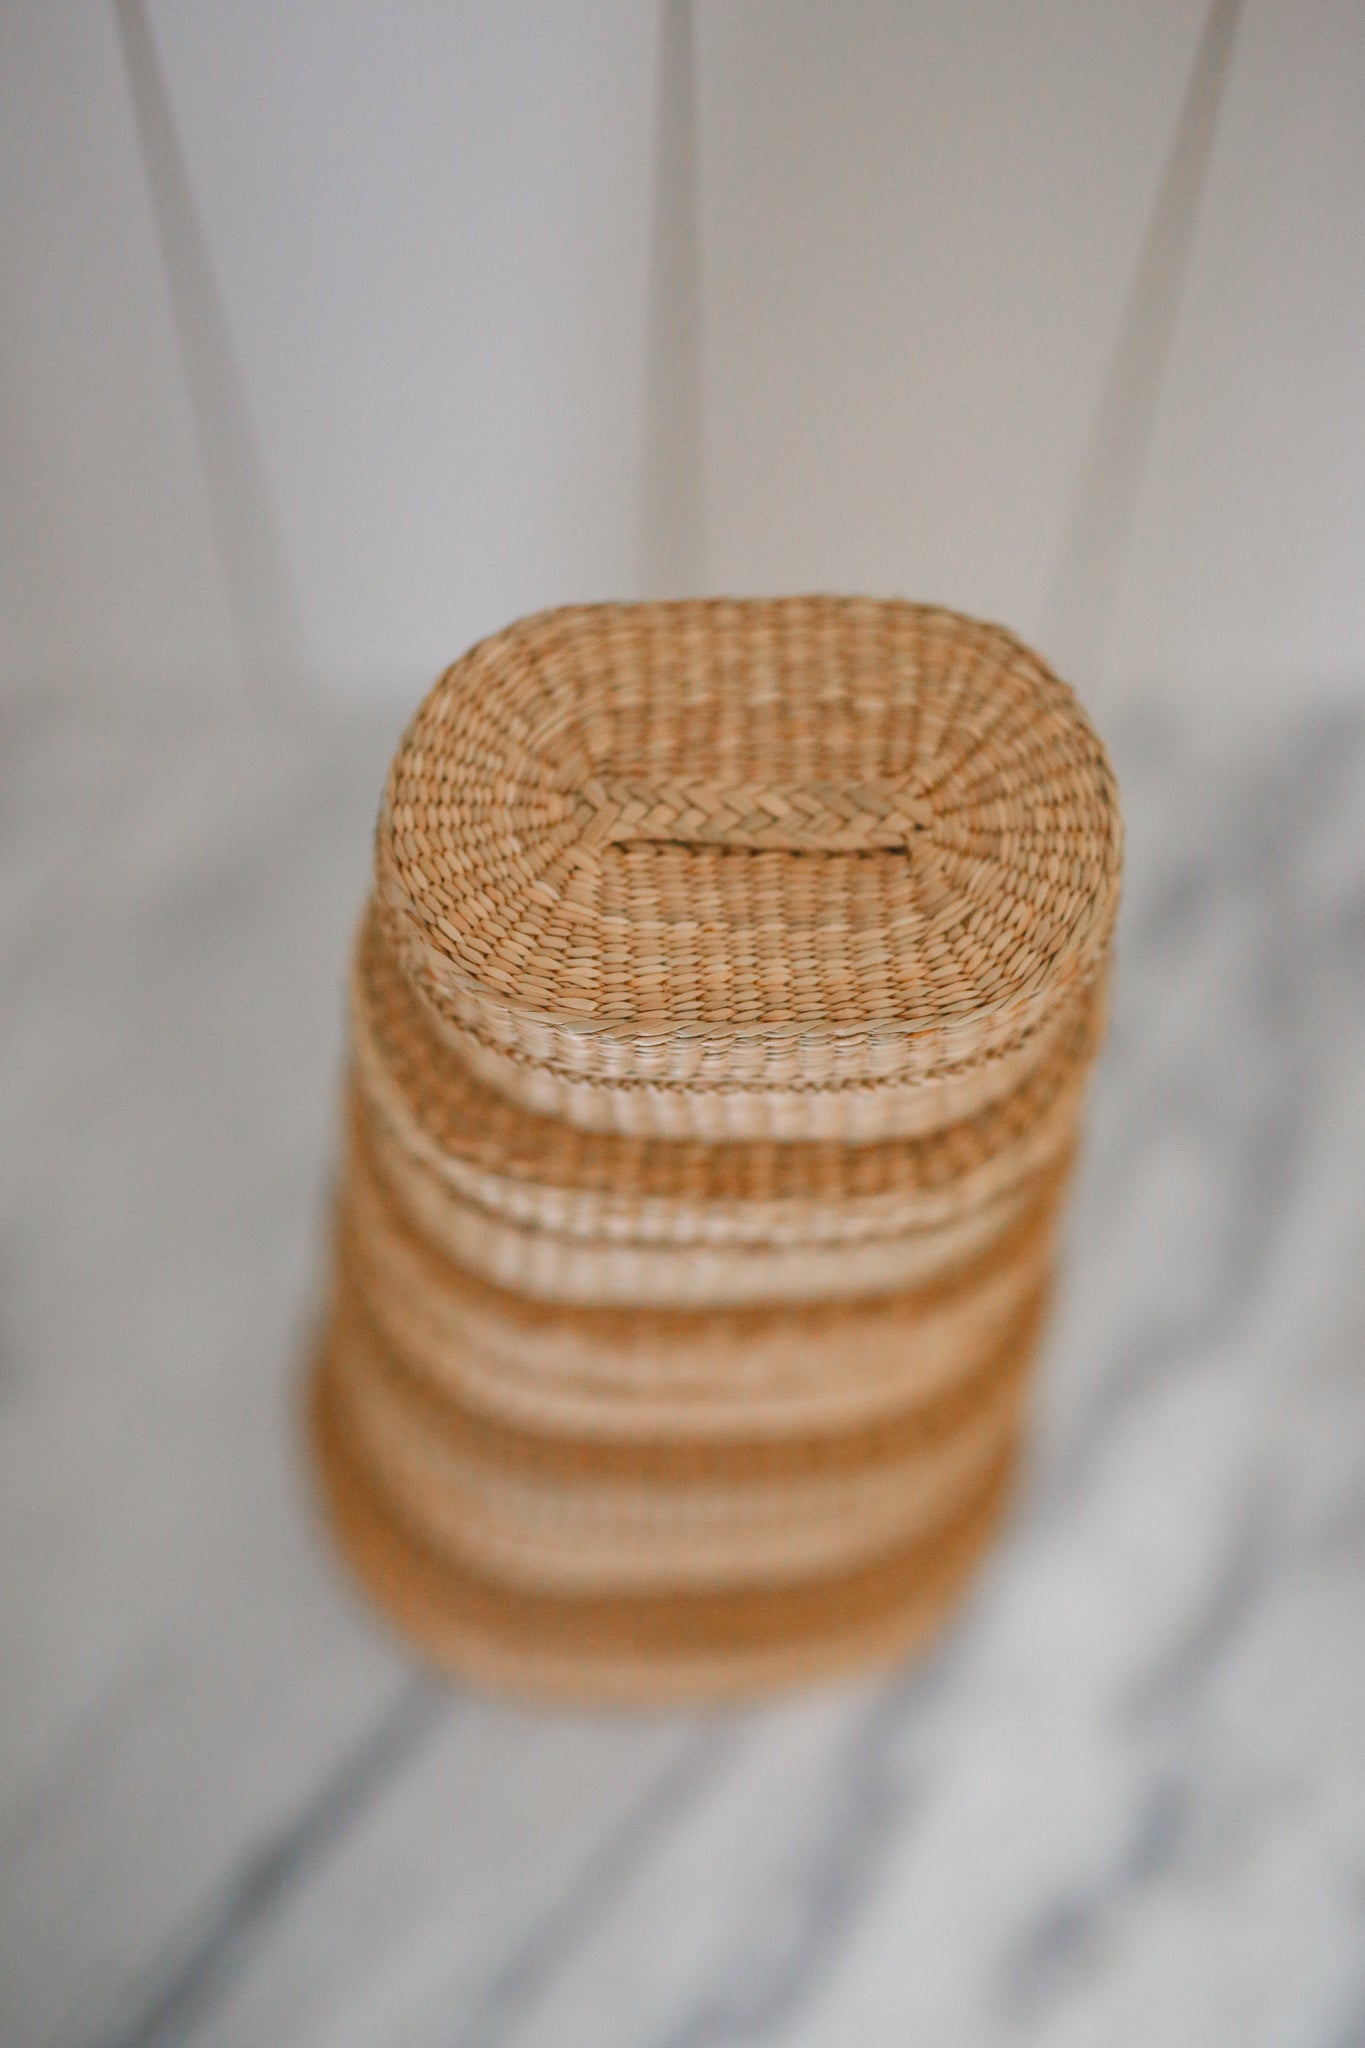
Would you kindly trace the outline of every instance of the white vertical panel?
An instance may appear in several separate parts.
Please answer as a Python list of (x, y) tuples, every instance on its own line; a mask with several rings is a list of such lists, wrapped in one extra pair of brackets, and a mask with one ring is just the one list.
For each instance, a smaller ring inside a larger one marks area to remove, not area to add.
[[(152, 26), (303, 622), (306, 662), (319, 677), (388, 680), (409, 697), (451, 652), (518, 611), (560, 599), (631, 592), (638, 578), (660, 10), (648, 0), (470, 0), (472, 4), (152, 0)], [(837, 9), (813, 0), (700, 1), (698, 15), (702, 292), (711, 587), (872, 587), (938, 596), (1035, 632), (1202, 23), (1202, 0), (1111, 10), (1076, 0), (855, 0)], [(1254, 1), (1239, 34), (1108, 661), (1117, 689), (1162, 679), (1248, 701), (1290, 675), (1343, 676), (1365, 658), (1365, 414), (1359, 365), (1365, 358), (1365, 51), (1355, 0)], [(0, 644), (7, 671), (216, 678), (240, 670), (110, 6), (13, 0), (0, 15)]]
[(236, 666), (200, 470), (111, 11), (81, 0), (8, 0), (0, 12), (0, 601), (3, 660), (10, 676), (154, 677), (207, 687)]
[(836, 586), (898, 591), (959, 605), (1035, 633), (1090, 424), (1204, 17), (1198, 0), (1167, 0), (1141, 8), (1097, 8), (1082, 0), (963, 0), (915, 7), (865, 0), (834, 8), (809, 0), (766, 0), (737, 8), (712, 0), (700, 14), (713, 581), (762, 589)]
[(694, 0), (661, 0), (655, 111), (654, 173), (640, 506), (640, 595), (656, 598), (694, 595), (702, 585), (705, 555), (705, 380), (702, 347), (702, 296)]
[(329, 678), (392, 679), (409, 694), (474, 637), (539, 604), (629, 592), (637, 574), (640, 441), (654, 114), (655, 9), (634, 4), (329, 4), (178, 0), (152, 7), (153, 25), (250, 403), (260, 430), (313, 666)]
[(1116, 689), (1161, 678), (1247, 711), (1287, 686), (1360, 687), (1365, 663), (1365, 14), (1357, 0), (1302, 0), (1290, 8), (1257, 0), (1242, 22), (1194, 253), (1190, 280), (1147, 470), (1111, 661)]

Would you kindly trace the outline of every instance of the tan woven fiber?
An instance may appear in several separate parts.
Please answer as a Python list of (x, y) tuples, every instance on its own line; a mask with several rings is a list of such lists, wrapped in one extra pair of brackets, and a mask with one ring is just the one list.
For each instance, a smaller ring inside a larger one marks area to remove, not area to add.
[(733, 1697), (902, 1655), (948, 1613), (1003, 1512), (1024, 1429), (1090, 1071), (1102, 1033), (1123, 850), (1116, 790), (1106, 755), (1069, 690), (1003, 629), (900, 601), (817, 598), (576, 607), (527, 619), (475, 647), (442, 678), (415, 715), (392, 764), (377, 829), (373, 886), (353, 951), (343, 1165), (336, 1203), (331, 1294), (311, 1373), (312, 1437), (331, 1525), (359, 1577), (400, 1627), (445, 1667), (516, 1690), (627, 1704)]
[(386, 1343), (437, 1391), (471, 1411), (516, 1427), (662, 1444), (680, 1458), (691, 1439), (753, 1438), (856, 1428), (934, 1398), (989, 1357), (1050, 1272), (1055, 1225), (1055, 1195), (974, 1264), (918, 1290), (823, 1304), (687, 1311), (574, 1307), (544, 1303), (491, 1285), (432, 1251), (408, 1225), (359, 1151), (353, 1152), (343, 1188), (339, 1258)]
[(373, 1171), (416, 1231), (441, 1255), (497, 1285), (548, 1302), (594, 1306), (700, 1308), (846, 1299), (921, 1287), (982, 1257), (1040, 1204), (1056, 1199), (1070, 1172), (1072, 1153), (956, 1218), (885, 1235), (726, 1245), (629, 1243), (562, 1235), (537, 1224), (521, 1225), (462, 1199), (432, 1170), (394, 1149), (380, 1150), (373, 1141), (374, 1123), (353, 1091), (352, 1130), (366, 1147)]
[(383, 1338), (351, 1271), (342, 1267), (327, 1341), (333, 1351), (345, 1351), (369, 1380), (385, 1379), (427, 1428), (447, 1435), (465, 1457), (514, 1473), (588, 1485), (658, 1483), (662, 1508), (675, 1488), (735, 1485), (749, 1480), (777, 1484), (805, 1477), (891, 1465), (942, 1443), (991, 1402), (1000, 1385), (1021, 1378), (1035, 1352), (1049, 1290), (1042, 1284), (1025, 1300), (993, 1351), (929, 1396), (916, 1398), (905, 1407), (847, 1427), (751, 1437), (693, 1437), (681, 1443), (601, 1436), (578, 1437), (545, 1428), (515, 1424), (471, 1410), (430, 1381)]
[(430, 1169), (467, 1203), (517, 1224), (587, 1241), (717, 1246), (799, 1244), (887, 1236), (955, 1221), (1050, 1167), (1073, 1142), (1081, 1097), (1097, 1034), (1098, 994), (1087, 987), (1045, 1060), (1014, 1093), (972, 1119), (923, 1137), (852, 1146), (826, 1141), (710, 1143), (633, 1138), (586, 1132), (536, 1114), (480, 1085), (438, 1039), (370, 919), (360, 933), (352, 979), (351, 1024), (358, 1087), (378, 1114), (373, 1139), (395, 1184), (404, 1170), (395, 1148)]
[(470, 1068), (525, 1104), (592, 1128), (664, 1135), (869, 1138), (934, 1129), (1018, 1088), (1105, 957), (1117, 902), (1122, 837), (1108, 760), (1069, 690), (1003, 630), (899, 601), (809, 599), (574, 608), (525, 621), (475, 648), (440, 681), (409, 728), (391, 771), (377, 841), (377, 887), (409, 973)]
[(1036, 1349), (1037, 1308), (1020, 1323), (999, 1359), (936, 1404), (859, 1432), (745, 1446), (692, 1445), (676, 1459), (664, 1447), (606, 1446), (493, 1427), (436, 1398), (378, 1343), (365, 1318), (343, 1299), (332, 1325), (327, 1364), (339, 1415), (380, 1491), (402, 1502), (408, 1519), (450, 1561), (498, 1582), (530, 1588), (597, 1593), (781, 1582), (855, 1566), (952, 1518), (958, 1502), (1017, 1432), (1028, 1369)]
[(311, 1434), (320, 1485), (334, 1534), (361, 1582), (387, 1617), (443, 1668), (496, 1688), (592, 1704), (640, 1705), (748, 1698), (769, 1689), (826, 1678), (901, 1658), (940, 1625), (957, 1600), (1004, 1512), (1013, 1467), (1008, 1453), (961, 1504), (953, 1522), (858, 1571), (772, 1588), (635, 1596), (562, 1596), (508, 1588), (454, 1567), (405, 1523), (403, 1504), (384, 1497), (357, 1456), (328, 1396), (325, 1375), (313, 1376)]

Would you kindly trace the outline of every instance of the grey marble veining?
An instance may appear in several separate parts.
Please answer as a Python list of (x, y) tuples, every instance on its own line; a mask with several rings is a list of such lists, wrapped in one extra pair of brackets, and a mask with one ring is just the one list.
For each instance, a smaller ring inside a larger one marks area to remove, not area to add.
[(1175, 713), (1111, 722), (1130, 831), (1120, 971), (1026, 1484), (1008, 1532), (958, 1623), (929, 1658), (897, 1677), (729, 1716), (596, 1717), (516, 1709), (424, 1677), (353, 1604), (318, 1539), (297, 1450), (296, 1379), (315, 1283), (340, 1044), (340, 973), (394, 720), (330, 710), (272, 727), (201, 708), (31, 700), (4, 715), (0, 802), (0, 2042), (45, 2048), (254, 2043), (628, 2048), (916, 2042), (1347, 2048), (1365, 2035), (1365, 719), (1293, 707), (1234, 735)]

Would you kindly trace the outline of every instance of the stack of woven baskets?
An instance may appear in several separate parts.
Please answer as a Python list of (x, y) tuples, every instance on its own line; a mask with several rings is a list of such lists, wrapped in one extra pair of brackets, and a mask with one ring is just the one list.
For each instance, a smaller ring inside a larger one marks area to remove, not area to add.
[(1099, 1039), (1122, 852), (1115, 786), (1104, 752), (1068, 689), (1004, 631), (909, 603), (818, 599), (575, 608), (531, 619), (478, 646), (440, 680), (405, 735), (389, 776), (351, 987), (352, 1058), (334, 1284), (315, 1380), (314, 1430), (325, 1494), (347, 1554), (386, 1609), (440, 1661), (493, 1682), (582, 1697), (640, 1700), (729, 1694), (898, 1653), (944, 1614), (1000, 1516), (1017, 1451), (1088, 1070)]

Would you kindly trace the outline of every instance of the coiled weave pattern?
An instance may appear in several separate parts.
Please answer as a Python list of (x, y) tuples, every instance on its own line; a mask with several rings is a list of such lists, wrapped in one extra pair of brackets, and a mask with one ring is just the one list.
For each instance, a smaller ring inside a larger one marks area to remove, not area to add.
[(388, 776), (350, 985), (351, 1057), (330, 1305), (318, 1346), (312, 1426), (324, 1496), (342, 1547), (379, 1601), (439, 1661), (499, 1685), (622, 1702), (733, 1695), (902, 1652), (948, 1610), (1005, 1504), (1051, 1284), (1056, 1226), (1078, 1142), (1085, 1080), (1100, 1040), (1123, 851), (1116, 788), (1105, 754), (1070, 690), (1004, 630), (907, 603), (825, 598), (572, 608), (523, 621), (475, 648), (443, 676), (408, 728)]
[(909, 604), (816, 599), (575, 608), (524, 622), (476, 648), (442, 678), (407, 732), (391, 771), (378, 836), (378, 892), (416, 982), (475, 1067), (516, 1099), (594, 1128), (708, 1136), (870, 1136), (929, 1129), (978, 1105), (941, 1102), (944, 1083), (971, 1067), (979, 1101), (1021, 1079), (1045, 1024), (1102, 962), (1115, 915), (1122, 844), (1111, 770), (1072, 693), (1006, 632)]

